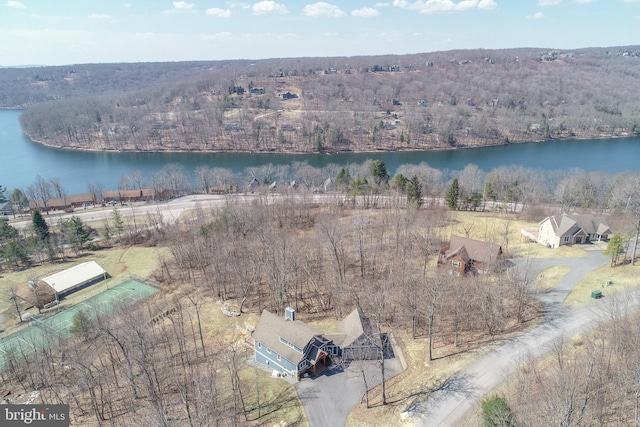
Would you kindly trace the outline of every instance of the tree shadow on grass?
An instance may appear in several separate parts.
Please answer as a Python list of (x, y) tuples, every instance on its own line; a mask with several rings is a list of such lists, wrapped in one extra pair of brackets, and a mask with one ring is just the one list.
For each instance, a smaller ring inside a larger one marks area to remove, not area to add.
[[(296, 392), (288, 389), (282, 391), (269, 400), (263, 401), (261, 398), (260, 409), (256, 408), (247, 411), (247, 415), (250, 421), (258, 421), (258, 425), (272, 425), (274, 420), (269, 418), (269, 415), (282, 411), (287, 412), (292, 409), (299, 406), (301, 407)], [(295, 425), (300, 421), (296, 421), (295, 423), (289, 425)], [(259, 412), (260, 417), (257, 416)]]
[(464, 394), (466, 395), (474, 393), (474, 389), (470, 387), (470, 383), (467, 375), (456, 375), (456, 376), (438, 379), (433, 386), (394, 400), (389, 400), (388, 405), (395, 405), (403, 403), (407, 401), (412, 401), (403, 412), (416, 413), (426, 413), (426, 405), (427, 401), (431, 401), (436, 402), (444, 399), (451, 394)]

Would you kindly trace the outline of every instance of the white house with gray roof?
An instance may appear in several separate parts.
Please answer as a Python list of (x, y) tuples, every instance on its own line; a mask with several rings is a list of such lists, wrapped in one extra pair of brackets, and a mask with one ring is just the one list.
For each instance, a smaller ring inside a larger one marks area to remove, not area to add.
[(556, 248), (562, 245), (583, 244), (596, 241), (606, 241), (613, 234), (609, 226), (603, 218), (599, 218), (589, 214), (564, 214), (549, 216), (539, 223), (538, 238), (538, 242), (551, 248)]

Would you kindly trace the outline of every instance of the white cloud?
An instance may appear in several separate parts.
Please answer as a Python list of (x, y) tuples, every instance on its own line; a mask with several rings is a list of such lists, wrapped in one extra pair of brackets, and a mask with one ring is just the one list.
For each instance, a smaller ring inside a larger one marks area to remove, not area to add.
[(559, 5), (561, 2), (561, 0), (539, 0), (538, 2), (538, 6), (552, 6)]
[(387, 7), (391, 6), (391, 4), (387, 2), (379, 2), (375, 4), (375, 7), (381, 8), (382, 7)]
[(280, 4), (270, 0), (264, 0), (254, 4), (252, 8), (254, 14), (259, 15), (271, 13), (285, 14), (289, 12), (284, 4)]
[(544, 16), (542, 12), (538, 12), (532, 15), (528, 15), (527, 18), (528, 19), (542, 19)]
[(229, 32), (221, 32), (213, 34), (207, 35), (202, 36), (202, 39), (207, 41), (214, 40), (231, 39), (233, 36), (233, 34)]
[(205, 11), (207, 15), (219, 18), (228, 18), (231, 16), (232, 12), (231, 10), (227, 9), (214, 8), (210, 8)]
[(182, 10), (190, 10), (194, 7), (194, 3), (188, 3), (184, 1), (175, 1), (173, 2), (173, 6), (175, 9)]
[(125, 2), (124, 7), (128, 9), (131, 8), (131, 4), (130, 3), (126, 3)]
[(575, 3), (583, 4), (587, 4), (594, 3), (598, 0), (574, 0), (577, 2)]
[(5, 4), (9, 7), (19, 9), (26, 9), (27, 7), (26, 5), (18, 1), (12, 0), (10, 0)]
[(304, 7), (302, 12), (305, 16), (314, 17), (343, 17), (348, 15), (337, 6), (324, 2), (318, 2), (313, 4), (309, 4)]
[(481, 0), (477, 7), (480, 9), (487, 10), (491, 10), (495, 9), (498, 5), (497, 4), (494, 0)]
[(404, 9), (414, 10), (424, 14), (451, 11), (463, 11), (473, 9), (477, 9), (490, 10), (494, 9), (498, 6), (495, 0), (464, 0), (457, 2), (450, 0), (416, 0), (412, 2), (405, 0), (394, 0), (393, 5)]
[(443, 44), (448, 44), (453, 43), (453, 39), (449, 38), (446, 38), (448, 39), (443, 40)]
[(111, 16), (107, 14), (101, 13), (95, 13), (90, 15), (90, 18), (95, 19), (101, 19), (99, 20), (105, 19), (109, 19)]
[(379, 16), (380, 12), (376, 9), (367, 7), (362, 8), (351, 11), (351, 15), (357, 17), (363, 17), (365, 18)]

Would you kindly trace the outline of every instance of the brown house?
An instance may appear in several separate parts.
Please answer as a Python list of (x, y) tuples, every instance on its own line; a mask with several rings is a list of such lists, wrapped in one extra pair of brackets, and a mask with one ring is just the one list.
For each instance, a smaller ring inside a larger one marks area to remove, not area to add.
[(121, 202), (133, 202), (148, 201), (153, 199), (153, 191), (150, 189), (139, 189), (135, 190), (107, 190), (102, 193), (103, 202), (108, 202), (112, 201)]
[[(89, 205), (97, 203), (92, 194), (87, 193), (83, 194), (76, 194), (70, 195), (64, 198), (52, 198), (47, 201), (47, 209), (50, 211), (63, 210), (71, 208), (76, 208), (83, 207), (85, 203)], [(29, 200), (29, 206), (31, 210), (37, 209), (44, 212), (44, 205), (42, 200)]]
[(482, 274), (489, 273), (498, 269), (504, 265), (503, 253), (500, 245), (462, 237), (453, 235), (450, 240), (450, 244), (441, 249), (438, 258), (437, 265), (439, 270), (448, 274), (458, 276), (463, 276), (468, 273), (477, 274)]

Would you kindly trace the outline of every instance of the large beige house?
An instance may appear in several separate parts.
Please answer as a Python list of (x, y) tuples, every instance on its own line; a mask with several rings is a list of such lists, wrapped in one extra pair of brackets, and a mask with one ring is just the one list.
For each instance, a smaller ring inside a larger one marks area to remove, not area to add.
[(583, 244), (596, 241), (604, 241), (608, 240), (612, 232), (605, 220), (589, 214), (564, 214), (549, 216), (540, 222), (537, 241), (542, 244), (552, 248), (556, 248), (562, 245)]

